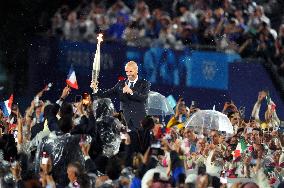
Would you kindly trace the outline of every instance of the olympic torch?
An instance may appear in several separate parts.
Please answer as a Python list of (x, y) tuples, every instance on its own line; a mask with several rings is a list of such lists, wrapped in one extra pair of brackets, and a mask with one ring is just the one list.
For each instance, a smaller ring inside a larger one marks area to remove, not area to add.
[(98, 89), (97, 87), (99, 75), (100, 69), (100, 45), (103, 40), (103, 34), (99, 34), (97, 38), (98, 42), (97, 43), (97, 47), (95, 55), (93, 64), (92, 77), (92, 84), (94, 84), (93, 91), (93, 93), (97, 93)]

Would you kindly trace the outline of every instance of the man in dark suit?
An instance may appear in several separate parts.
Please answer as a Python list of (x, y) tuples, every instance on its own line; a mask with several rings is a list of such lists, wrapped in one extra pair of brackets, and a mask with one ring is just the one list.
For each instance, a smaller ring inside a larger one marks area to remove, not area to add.
[[(98, 91), (97, 96), (102, 97), (118, 97), (120, 101), (121, 105), (121, 109), (124, 115), (128, 126), (130, 130), (135, 130), (139, 129), (140, 125), (140, 121), (146, 116), (145, 104), (148, 97), (148, 94), (150, 90), (150, 83), (143, 79), (138, 79), (138, 68), (137, 63), (133, 61), (129, 61), (125, 66), (125, 70), (127, 77), (127, 81), (120, 81), (112, 88), (106, 91), (102, 92), (103, 91)], [(97, 89), (97, 84), (92, 84), (93, 88)]]

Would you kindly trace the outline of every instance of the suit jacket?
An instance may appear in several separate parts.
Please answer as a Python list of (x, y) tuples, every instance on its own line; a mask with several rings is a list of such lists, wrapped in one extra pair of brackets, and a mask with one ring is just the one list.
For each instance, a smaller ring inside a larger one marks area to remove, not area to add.
[(140, 122), (146, 115), (146, 111), (145, 107), (147, 98), (148, 98), (148, 94), (150, 90), (150, 83), (147, 81), (143, 79), (138, 79), (133, 88), (132, 87), (133, 93), (133, 95), (123, 93), (123, 88), (128, 81), (120, 81), (112, 88), (108, 90), (103, 92), (99, 91), (96, 96), (103, 97), (118, 97), (120, 101), (120, 106), (123, 111), (128, 127), (132, 130), (137, 130), (140, 126)]

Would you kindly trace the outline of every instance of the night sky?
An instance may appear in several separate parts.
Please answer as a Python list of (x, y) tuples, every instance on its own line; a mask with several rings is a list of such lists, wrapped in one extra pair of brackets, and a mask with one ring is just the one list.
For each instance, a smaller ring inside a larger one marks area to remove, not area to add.
[(1, 8), (0, 31), (1, 32), (0, 39), (0, 99), (7, 98), (12, 92), (16, 95), (23, 95), (27, 84), (27, 76), (28, 64), (27, 62), (29, 42), (34, 35), (46, 34), (50, 25), (50, 19), (62, 2), (63, 1), (51, 0), (17, 0), (15, 1), (1, 1), (0, 10)]

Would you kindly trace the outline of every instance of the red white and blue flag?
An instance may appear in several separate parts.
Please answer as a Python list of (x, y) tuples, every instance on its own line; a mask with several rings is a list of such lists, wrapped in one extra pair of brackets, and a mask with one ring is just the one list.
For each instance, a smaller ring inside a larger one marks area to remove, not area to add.
[(66, 81), (67, 85), (71, 87), (71, 88), (78, 89), (78, 85), (76, 77), (75, 72), (72, 66), (71, 66), (68, 74), (67, 77)]
[(11, 111), (13, 100), (13, 94), (12, 94), (9, 99), (3, 102), (0, 102), (0, 105), (4, 115), (4, 117), (8, 117), (11, 113)]

